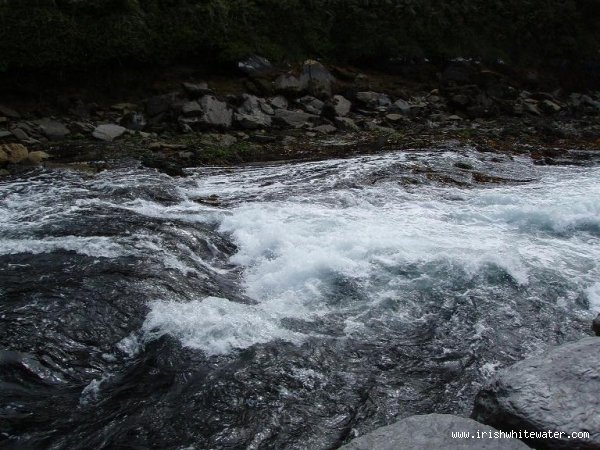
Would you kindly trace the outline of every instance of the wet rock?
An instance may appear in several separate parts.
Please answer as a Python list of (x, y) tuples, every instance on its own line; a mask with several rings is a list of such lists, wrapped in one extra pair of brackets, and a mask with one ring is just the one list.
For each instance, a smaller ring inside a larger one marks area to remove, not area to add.
[(558, 449), (568, 449), (575, 448), (600, 449), (600, 376), (598, 370), (600, 366), (600, 339), (595, 336), (554, 348), (541, 355), (520, 362), (497, 374), (493, 380), (481, 389), (476, 399), (472, 417), (481, 422), (503, 429), (517, 429), (542, 432), (549, 430), (568, 433), (588, 431), (591, 438), (576, 440), (556, 437), (533, 442), (537, 446)]
[(192, 83), (188, 82), (182, 82), (182, 86), (187, 94), (193, 97), (196, 97), (212, 93), (212, 90), (208, 86), (207, 82)]
[(126, 128), (115, 124), (103, 124), (96, 127), (92, 133), (92, 136), (97, 139), (108, 142), (110, 142), (117, 138), (121, 136), (126, 132)]
[(42, 132), (48, 139), (53, 140), (58, 140), (63, 138), (70, 134), (70, 130), (63, 124), (57, 121), (46, 119), (36, 122)]
[(269, 60), (265, 58), (260, 56), (254, 55), (242, 61), (238, 62), (238, 69), (247, 75), (252, 76), (259, 76), (267, 74), (273, 70), (273, 66)]
[(185, 176), (185, 173), (181, 164), (178, 163), (172, 159), (163, 154), (157, 153), (158, 154), (146, 155), (142, 160), (142, 164), (147, 167), (156, 169), (167, 174), (171, 176)]
[(323, 107), (322, 114), (332, 120), (336, 117), (345, 117), (351, 112), (352, 103), (347, 99), (341, 95), (334, 95)]
[(409, 417), (389, 426), (383, 427), (356, 439), (346, 445), (341, 447), (340, 450), (447, 450), (459, 449), (464, 450), (470, 449), (477, 450), (526, 450), (530, 448), (518, 439), (492, 439), (488, 437), (480, 439), (452, 439), (452, 433), (461, 432), (475, 436), (479, 433), (494, 433), (499, 431), (470, 419), (450, 415), (430, 414)]
[(280, 109), (275, 111), (274, 120), (277, 124), (288, 127), (296, 128), (300, 128), (306, 124), (310, 123), (314, 123), (318, 118), (318, 116), (301, 111), (292, 111)]
[(303, 66), (303, 73), (301, 78), (306, 80), (309, 93), (320, 98), (327, 98), (331, 97), (332, 91), (332, 84), (335, 80), (334, 76), (329, 71), (324, 65), (317, 61), (313, 60), (307, 60)]
[(0, 146), (0, 162), (15, 164), (25, 161), (27, 158), (29, 153), (27, 148), (21, 144), (4, 144)]
[(600, 313), (592, 323), (592, 330), (595, 334), (596, 336), (600, 336)]
[(0, 116), (3, 116), (8, 117), (12, 119), (19, 119), (21, 116), (18, 112), (11, 108), (4, 106), (5, 105), (0, 105)]
[(324, 102), (312, 96), (304, 96), (297, 100), (297, 102), (304, 111), (311, 114), (320, 115), (322, 110), (324, 106)]
[(356, 95), (356, 99), (365, 106), (372, 109), (382, 108), (386, 108), (392, 105), (391, 99), (386, 94), (369, 91), (359, 92)]
[(33, 151), (28, 154), (28, 158), (27, 158), (30, 163), (36, 165), (40, 164), (46, 159), (50, 158), (50, 156), (48, 153), (41, 151)]

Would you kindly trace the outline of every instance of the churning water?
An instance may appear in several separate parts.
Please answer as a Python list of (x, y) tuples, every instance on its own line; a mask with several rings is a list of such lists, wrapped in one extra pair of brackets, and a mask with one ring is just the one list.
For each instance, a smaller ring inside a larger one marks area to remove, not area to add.
[(174, 449), (249, 448), (330, 449), (376, 427), (415, 413), (469, 413), (478, 385), (499, 368), (549, 346), (583, 336), (600, 307), (600, 167), (591, 160), (582, 165), (534, 166), (528, 157), (499, 156), (461, 147), (316, 162), (192, 170), (188, 178), (176, 179), (137, 167), (123, 167), (92, 176), (64, 171), (43, 171), (0, 183), (0, 445), (7, 448), (82, 449), (147, 448)]

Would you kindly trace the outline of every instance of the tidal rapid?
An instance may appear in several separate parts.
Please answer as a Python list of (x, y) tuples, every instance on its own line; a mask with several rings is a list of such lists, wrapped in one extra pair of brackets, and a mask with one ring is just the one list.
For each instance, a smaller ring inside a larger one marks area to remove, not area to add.
[(332, 449), (356, 436), (399, 418), (421, 413), (469, 414), (479, 385), (498, 369), (554, 345), (584, 337), (600, 307), (600, 167), (597, 161), (576, 154), (562, 166), (535, 166), (528, 157), (495, 155), (462, 147), (391, 153), (328, 161), (192, 170), (187, 178), (172, 178), (132, 164), (93, 175), (57, 170), (39, 170), (26, 176), (0, 182), (0, 444), (3, 448), (56, 449), (158, 448), (163, 449)]

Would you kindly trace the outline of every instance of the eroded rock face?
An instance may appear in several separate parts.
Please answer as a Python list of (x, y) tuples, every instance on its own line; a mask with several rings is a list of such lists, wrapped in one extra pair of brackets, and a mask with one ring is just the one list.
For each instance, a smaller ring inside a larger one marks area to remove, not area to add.
[[(432, 414), (413, 416), (402, 420), (394, 424), (376, 430), (359, 438), (340, 448), (340, 450), (459, 450), (465, 450), (469, 449), (478, 450), (525, 450), (530, 448), (518, 439), (499, 439), (489, 438), (487, 433), (495, 433), (499, 431), (470, 419), (450, 415)], [(479, 436), (483, 438), (453, 438), (451, 433), (468, 433), (472, 436)]]
[(501, 372), (487, 385), (480, 391), (476, 399), (472, 417), (479, 421), (501, 429), (515, 429), (535, 431), (555, 431), (569, 433), (586, 431), (590, 433), (589, 439), (576, 439), (557, 438), (534, 441), (536, 447), (558, 449), (600, 449), (600, 337), (592, 337), (557, 347), (539, 356), (522, 361)]

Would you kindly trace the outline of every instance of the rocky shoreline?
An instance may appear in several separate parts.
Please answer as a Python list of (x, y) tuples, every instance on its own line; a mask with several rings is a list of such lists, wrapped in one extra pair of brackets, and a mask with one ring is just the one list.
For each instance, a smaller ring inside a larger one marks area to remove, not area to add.
[(225, 83), (198, 80), (192, 75), (177, 81), (179, 88), (157, 95), (104, 105), (76, 95), (44, 100), (34, 107), (0, 104), (0, 174), (20, 173), (33, 165), (64, 166), (96, 171), (110, 166), (110, 161), (133, 158), (172, 175), (184, 175), (183, 168), (207, 164), (236, 164), (252, 162), (341, 157), (390, 149), (410, 149), (427, 147), (450, 141), (471, 144), (494, 152), (529, 153), (538, 164), (555, 164), (566, 149), (598, 150), (600, 146), (600, 92), (572, 93), (546, 82), (534, 73), (517, 74), (500, 64), (490, 67), (468, 60), (451, 60), (432, 75), (407, 77), (378, 73), (363, 73), (353, 68), (329, 66), (310, 59), (298, 67), (277, 68), (264, 58), (253, 57), (239, 63), (238, 72)]
[[(600, 386), (600, 373), (598, 369), (600, 354), (600, 338), (590, 337), (578, 341), (565, 344), (549, 350), (542, 354), (517, 363), (497, 373), (480, 391), (476, 399), (471, 419), (448, 415), (426, 415), (409, 417), (356, 439), (341, 449), (347, 450), (438, 449), (529, 449), (522, 441), (537, 449), (600, 449), (600, 405), (597, 399), (597, 393)], [(506, 433), (516, 432), (515, 438), (497, 438), (500, 430)], [(588, 433), (586, 437), (573, 437), (573, 433)], [(461, 433), (461, 438), (453, 438), (451, 433)], [(470, 433), (469, 438), (463, 438), (464, 433)], [(532, 433), (528, 439), (524, 432)]]

